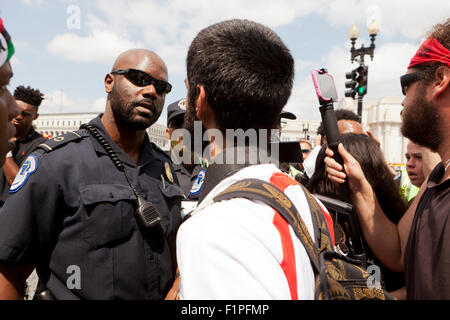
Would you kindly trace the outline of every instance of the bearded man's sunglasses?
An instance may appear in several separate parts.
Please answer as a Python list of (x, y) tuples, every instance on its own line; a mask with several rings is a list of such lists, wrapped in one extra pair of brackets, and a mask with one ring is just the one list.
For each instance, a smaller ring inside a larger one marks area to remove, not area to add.
[(406, 74), (400, 77), (400, 82), (402, 90), (403, 95), (406, 95), (406, 92), (409, 86), (415, 82), (421, 79), (423, 74), (423, 71), (416, 71), (418, 72), (414, 72)]
[(167, 94), (171, 92), (172, 86), (171, 84), (165, 81), (156, 79), (151, 76), (147, 73), (140, 70), (132, 69), (122, 69), (120, 70), (115, 70), (110, 73), (115, 74), (124, 75), (126, 79), (135, 85), (140, 87), (144, 87), (150, 85), (150, 84), (154, 85), (157, 95)]

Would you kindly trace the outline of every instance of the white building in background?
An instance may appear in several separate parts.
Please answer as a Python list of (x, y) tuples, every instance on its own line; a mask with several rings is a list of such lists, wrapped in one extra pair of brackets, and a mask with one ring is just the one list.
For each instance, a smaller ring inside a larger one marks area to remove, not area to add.
[[(407, 139), (402, 136), (400, 129), (402, 121), (400, 115), (402, 98), (398, 97), (387, 97), (375, 102), (366, 102), (363, 107), (362, 122), (365, 130), (370, 130), (380, 141), (387, 162), (393, 166), (405, 164), (406, 160), (404, 156), (406, 149)], [(54, 137), (70, 131), (78, 130), (81, 124), (87, 123), (98, 115), (98, 113), (70, 113), (64, 114), (41, 114), (38, 119), (34, 122), (38, 132)], [(320, 124), (321, 120), (293, 120), (283, 119), (281, 125), (281, 141), (298, 141), (301, 139), (307, 139), (314, 145), (317, 134), (317, 130)], [(165, 133), (166, 126), (156, 123), (147, 130), (151, 141), (167, 152), (170, 148), (169, 142), (166, 138)], [(357, 102), (349, 98), (344, 98), (337, 107), (339, 109), (348, 109), (357, 113)]]
[[(406, 151), (407, 139), (403, 137), (400, 130), (402, 123), (400, 113), (402, 109), (401, 103), (404, 98), (398, 97), (387, 97), (375, 102), (368, 102), (363, 105), (362, 122), (364, 129), (372, 132), (376, 138), (380, 140), (382, 149), (386, 160), (392, 166), (404, 165), (406, 160), (404, 155)], [(345, 98), (341, 102), (338, 108), (351, 110), (357, 113), (357, 102), (349, 98)]]
[(284, 142), (285, 141), (298, 141), (301, 139), (306, 139), (310, 141), (313, 147), (314, 145), (315, 139), (317, 135), (317, 130), (321, 122), (320, 120), (295, 120), (283, 119), (281, 122), (281, 135), (280, 140)]
[[(53, 114), (40, 114), (39, 118), (33, 122), (37, 131), (42, 134), (53, 137), (72, 131), (78, 130), (81, 125), (87, 123), (94, 118), (98, 116), (98, 113), (57, 113)], [(150, 141), (154, 143), (163, 150), (169, 150), (169, 143), (166, 137), (165, 132), (166, 126), (155, 123), (154, 125), (147, 129), (149, 135)]]

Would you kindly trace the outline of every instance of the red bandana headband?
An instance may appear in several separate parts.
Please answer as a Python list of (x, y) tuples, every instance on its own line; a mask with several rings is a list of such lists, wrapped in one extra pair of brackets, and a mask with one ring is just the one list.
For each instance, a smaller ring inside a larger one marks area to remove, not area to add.
[(450, 51), (446, 48), (437, 40), (433, 37), (430, 37), (424, 42), (415, 55), (412, 59), (408, 68), (408, 69), (421, 64), (433, 62), (439, 62), (444, 64), (450, 67)]

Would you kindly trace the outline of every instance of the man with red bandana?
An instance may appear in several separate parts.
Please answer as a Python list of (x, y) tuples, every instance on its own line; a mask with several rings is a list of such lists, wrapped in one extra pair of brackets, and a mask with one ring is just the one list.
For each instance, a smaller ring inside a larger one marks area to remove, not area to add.
[(341, 145), (339, 151), (344, 161), (345, 173), (341, 172), (343, 167), (332, 159), (333, 152), (329, 150), (325, 161), (328, 166), (328, 177), (335, 182), (342, 183), (347, 177), (352, 194), (353, 203), (358, 212), (361, 228), (372, 250), (387, 267), (395, 271), (405, 271), (407, 299), (450, 299), (450, 133), (450, 19), (436, 26), (430, 36), (422, 45), (411, 61), (407, 73), (400, 78), (402, 88), (405, 98), (402, 103), (403, 107), (402, 115), (403, 121), (402, 134), (414, 142), (438, 153), (443, 161), (438, 164), (422, 186), (415, 200), (397, 225), (389, 222), (379, 205), (358, 163)]

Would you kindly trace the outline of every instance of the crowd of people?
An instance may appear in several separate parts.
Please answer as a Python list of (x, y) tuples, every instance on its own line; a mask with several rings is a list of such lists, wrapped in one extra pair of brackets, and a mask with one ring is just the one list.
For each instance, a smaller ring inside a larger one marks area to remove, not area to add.
[[(166, 134), (171, 143), (171, 151), (166, 153), (150, 142), (146, 129), (157, 121), (172, 87), (168, 80), (168, 67), (157, 53), (144, 49), (131, 49), (118, 56), (104, 82), (107, 98), (104, 112), (78, 130), (47, 140), (32, 127), (44, 95), (37, 89), (20, 86), (11, 94), (7, 86), (13, 74), (10, 61), (14, 51), (13, 43), (0, 18), (0, 197), (0, 299), (23, 299), (30, 282), (26, 280), (35, 269), (39, 283), (29, 298), (38, 300), (69, 299), (251, 299), (311, 300), (317, 298), (318, 273), (310, 252), (292, 224), (275, 207), (239, 193), (242, 186), (256, 180), (283, 193), (279, 203), (293, 203), (304, 232), (317, 242), (317, 211), (321, 216), (336, 255), (365, 267), (377, 266), (381, 269), (381, 287), (396, 299), (450, 299), (450, 170), (450, 19), (434, 27), (411, 61), (406, 74), (399, 79), (404, 96), (402, 134), (410, 140), (406, 154), (407, 163), (404, 172), (395, 172), (386, 162), (379, 142), (370, 131), (366, 131), (358, 116), (349, 110), (337, 110), (336, 117), (341, 143), (338, 149), (342, 163), (327, 145), (327, 131), (320, 125), (316, 145), (305, 139), (298, 142), (299, 161), (261, 157), (259, 150), (269, 147), (251, 143), (238, 145), (234, 139), (212, 139), (197, 152), (187, 137), (195, 137), (195, 122), (200, 122), (202, 137), (210, 132), (226, 137), (227, 130), (254, 130), (261, 135), (280, 128), (280, 119), (293, 116), (283, 111), (292, 91), (294, 76), (294, 60), (289, 49), (272, 29), (255, 22), (235, 19), (216, 23), (200, 31), (190, 45), (187, 55), (186, 97), (168, 105)], [(346, 214), (327, 204), (326, 199), (333, 199), (350, 209)], [(216, 161), (241, 152), (245, 161), (223, 162)], [(235, 190), (234, 198), (221, 199), (222, 194)], [(176, 134), (183, 129), (189, 136)], [(256, 163), (249, 160), (257, 153)]]

